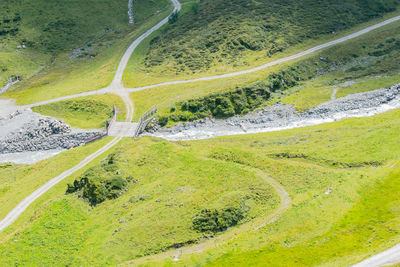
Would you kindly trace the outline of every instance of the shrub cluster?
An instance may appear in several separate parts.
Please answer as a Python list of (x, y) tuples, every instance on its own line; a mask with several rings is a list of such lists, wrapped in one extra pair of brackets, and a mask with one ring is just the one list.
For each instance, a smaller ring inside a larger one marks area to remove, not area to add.
[(216, 210), (204, 209), (194, 216), (192, 220), (193, 228), (194, 229), (199, 232), (211, 233), (215, 233), (227, 230), (228, 228), (236, 225), (242, 220), (246, 217), (246, 211), (242, 208), (228, 207), (221, 210)]
[(19, 29), (19, 23), (21, 19), (20, 15), (17, 13), (15, 13), (13, 18), (6, 18), (0, 19), (0, 36), (9, 35), (15, 35), (18, 33)]
[(169, 121), (174, 122), (184, 122), (198, 120), (206, 117), (225, 118), (237, 115), (245, 114), (255, 109), (264, 105), (271, 97), (271, 92), (282, 91), (298, 85), (300, 81), (304, 81), (316, 76), (320, 72), (325, 72), (329, 65), (326, 59), (323, 60), (317, 59), (319, 66), (316, 68), (316, 62), (310, 60), (302, 64), (298, 64), (284, 69), (268, 76), (263, 80), (254, 83), (242, 88), (236, 88), (235, 90), (222, 93), (212, 94), (201, 98), (189, 100), (177, 103), (176, 106), (172, 107), (169, 114), (158, 117), (160, 126), (165, 126)]
[(176, 107), (171, 108), (171, 114), (159, 118), (159, 122), (161, 126), (165, 126), (170, 121), (176, 122), (181, 121), (191, 121), (207, 117), (224, 118), (240, 114), (244, 114), (260, 106), (271, 97), (269, 90), (264, 83), (257, 83), (250, 86), (223, 93), (213, 94), (202, 98), (190, 100), (178, 103)]
[(378, 57), (389, 54), (391, 52), (395, 50), (399, 51), (400, 49), (400, 38), (398, 37), (390, 37), (392, 38), (388, 38), (383, 42), (375, 46), (373, 50), (370, 52), (369, 53), (370, 56)]
[(94, 206), (108, 199), (117, 199), (124, 191), (129, 182), (134, 179), (130, 176), (124, 176), (120, 174), (120, 169), (115, 160), (115, 154), (111, 154), (103, 164), (91, 168), (86, 171), (83, 176), (73, 182), (73, 184), (68, 184), (67, 187), (66, 194), (70, 194), (78, 192), (79, 196), (89, 201), (90, 204)]

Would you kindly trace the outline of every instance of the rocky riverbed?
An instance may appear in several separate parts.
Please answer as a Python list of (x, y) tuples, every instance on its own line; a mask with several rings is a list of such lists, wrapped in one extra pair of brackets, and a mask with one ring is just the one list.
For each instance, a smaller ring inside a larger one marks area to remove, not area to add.
[[(97, 135), (102, 132), (97, 130), (89, 131), (72, 128), (64, 122), (51, 117), (43, 116), (33, 112), (29, 109), (21, 109), (15, 106), (10, 101), (0, 100), (0, 162), (33, 163), (35, 159), (40, 160), (46, 158), (46, 155), (52, 156), (64, 150), (73, 148), (85, 143), (85, 140)], [(21, 158), (27, 158), (23, 161)]]
[(400, 108), (400, 83), (391, 87), (367, 92), (354, 94), (341, 98), (326, 102), (316, 107), (303, 112), (296, 111), (294, 107), (290, 105), (276, 104), (248, 114), (244, 116), (237, 116), (222, 120), (207, 119), (178, 125), (174, 127), (161, 129), (154, 133), (148, 134), (170, 140), (185, 140), (204, 139), (219, 136), (255, 133), (277, 131), (315, 125), (353, 117), (367, 117), (386, 112), (393, 109)]

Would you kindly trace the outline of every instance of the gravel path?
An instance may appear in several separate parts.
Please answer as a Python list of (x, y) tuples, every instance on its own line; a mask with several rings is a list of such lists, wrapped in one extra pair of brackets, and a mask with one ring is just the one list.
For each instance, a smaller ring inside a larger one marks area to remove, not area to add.
[(169, 128), (161, 129), (151, 135), (169, 140), (188, 140), (203, 139), (220, 136), (267, 132), (278, 131), (321, 124), (336, 121), (347, 118), (360, 117), (367, 117), (386, 112), (393, 109), (400, 108), (400, 84), (391, 87), (368, 92), (354, 94), (327, 102), (304, 112), (297, 112), (294, 107), (290, 105), (277, 104), (266, 108), (260, 111), (256, 111), (241, 117), (234, 117), (223, 120), (216, 120), (206, 119)]
[(0, 94), (2, 94), (6, 92), (11, 86), (19, 82), (19, 79), (18, 78), (14, 81), (11, 79), (10, 78), (8, 82), (4, 87), (0, 88)]
[(128, 3), (128, 10), (129, 24), (133, 24), (134, 23), (133, 10), (133, 0), (129, 0)]
[(389, 266), (394, 265), (400, 262), (400, 244), (397, 245), (383, 252), (373, 256), (357, 264), (353, 265), (353, 267), (372, 267)]
[(336, 85), (335, 87), (334, 85), (331, 97), (331, 100), (335, 100), (336, 99), (336, 95), (339, 89)]

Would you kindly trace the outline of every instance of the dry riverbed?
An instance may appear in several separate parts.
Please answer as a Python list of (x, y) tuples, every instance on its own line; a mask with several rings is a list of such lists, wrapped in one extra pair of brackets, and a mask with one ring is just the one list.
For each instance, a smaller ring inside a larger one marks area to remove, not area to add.
[(78, 146), (84, 144), (86, 140), (102, 132), (98, 130), (87, 131), (72, 128), (64, 122), (51, 117), (44, 116), (34, 112), (29, 109), (22, 109), (14, 105), (12, 101), (8, 100), (0, 100), (0, 163), (9, 162), (19, 164), (31, 164), (44, 159), (55, 155), (67, 149), (73, 148)]

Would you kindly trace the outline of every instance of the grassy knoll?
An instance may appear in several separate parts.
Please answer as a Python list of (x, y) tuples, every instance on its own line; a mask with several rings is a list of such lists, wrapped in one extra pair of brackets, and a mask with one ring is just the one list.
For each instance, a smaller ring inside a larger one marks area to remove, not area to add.
[[(369, 34), (325, 50), (310, 56), (247, 75), (218, 80), (154, 88), (140, 92), (136, 92), (131, 95), (135, 106), (135, 115), (136, 119), (146, 110), (155, 104), (159, 104), (160, 116), (168, 116), (179, 113), (183, 103), (189, 100), (207, 97), (212, 94), (236, 91), (239, 88), (258, 87), (260, 84), (272, 92), (278, 92), (266, 104), (281, 100), (282, 102), (295, 105), (299, 109), (306, 109), (317, 105), (323, 102), (330, 100), (334, 86), (339, 88), (336, 97), (342, 97), (352, 93), (377, 89), (393, 85), (400, 82), (399, 77), (400, 70), (398, 63), (400, 56), (398, 48), (400, 37), (398, 30), (400, 24), (398, 22), (375, 31)], [(171, 107), (176, 107), (175, 112), (171, 112)], [(279, 94), (284, 91), (284, 95)]]
[(354, 1), (346, 1), (339, 4), (333, 1), (324, 2), (310, 1), (306, 3), (296, 1), (284, 2), (270, 0), (256, 1), (244, 4), (242, 0), (233, 0), (228, 3), (224, 1), (203, 1), (199, 4), (194, 4), (190, 11), (182, 15), (175, 24), (162, 31), (160, 35), (154, 37), (152, 41), (144, 44), (137, 58), (132, 58), (126, 71), (126, 85), (130, 87), (169, 80), (190, 78), (234, 71), (261, 64), (327, 40), (341, 35), (353, 26), (378, 17), (389, 11), (394, 11), (399, 3), (395, 1), (382, 1), (378, 4), (372, 2)]
[[(93, 208), (75, 193), (64, 195), (67, 184), (82, 176), (82, 172), (68, 179), (55, 188), (34, 206), (14, 225), (1, 235), (0, 264), (41, 264), (96, 264), (112, 265), (133, 259), (140, 255), (149, 255), (161, 252), (174, 244), (185, 243), (203, 236), (191, 228), (191, 221), (194, 215), (204, 208), (218, 209), (244, 202), (251, 210), (246, 220), (271, 212), (278, 204), (276, 194), (268, 184), (246, 166), (258, 169), (278, 181), (288, 192), (292, 200), (292, 205), (286, 213), (275, 222), (257, 231), (252, 231), (244, 224), (229, 231), (216, 236), (228, 236), (234, 240), (220, 239), (210, 240), (200, 254), (186, 255), (184, 248), (180, 257), (186, 265), (201, 264), (225, 265), (231, 262), (240, 265), (246, 260), (255, 265), (262, 264), (264, 259), (271, 264), (286, 263), (290, 265), (337, 264), (341, 265), (355, 262), (379, 249), (383, 249), (399, 241), (398, 186), (399, 173), (391, 167), (400, 157), (398, 134), (400, 125), (400, 111), (396, 110), (372, 117), (351, 119), (318, 126), (273, 133), (224, 137), (207, 140), (184, 142), (168, 142), (149, 137), (138, 140), (126, 139), (112, 151), (121, 174), (129, 173), (135, 180), (119, 198), (105, 201)], [(171, 264), (171, 257), (179, 252), (171, 252), (165, 260), (160, 253), (150, 260), (157, 264)], [(107, 166), (108, 160), (103, 160), (102, 166)], [(331, 194), (325, 194), (331, 188)]]
[[(126, 1), (87, 1), (83, 4), (69, 1), (57, 1), (49, 5), (44, 1), (26, 1), (19, 1), (18, 5), (2, 4), (8, 6), (10, 15), (20, 13), (21, 19), (16, 26), (20, 30), (15, 34), (9, 34), (1, 41), (2, 53), (0, 59), (0, 64), (6, 72), (0, 74), (2, 81), (11, 75), (19, 75), (23, 80), (7, 95), (17, 99), (18, 103), (24, 104), (65, 95), (97, 89), (104, 87), (110, 82), (116, 69), (120, 56), (131, 40), (135, 38), (167, 15), (171, 8), (170, 2), (166, 0), (145, 1), (141, 0), (134, 1), (134, 12), (135, 22), (132, 26), (128, 24), (127, 7)], [(27, 49), (16, 49), (23, 41)], [(31, 64), (18, 64), (24, 61)], [(46, 16), (39, 12), (45, 12)]]
[(106, 122), (112, 118), (113, 106), (115, 104), (118, 111), (118, 118), (124, 118), (125, 114), (125, 105), (119, 96), (111, 94), (107, 94), (105, 95), (99, 95), (87, 97), (83, 97), (40, 106), (33, 108), (33, 111), (41, 114), (54, 117), (62, 120), (74, 127), (86, 129), (103, 128), (106, 126)]

